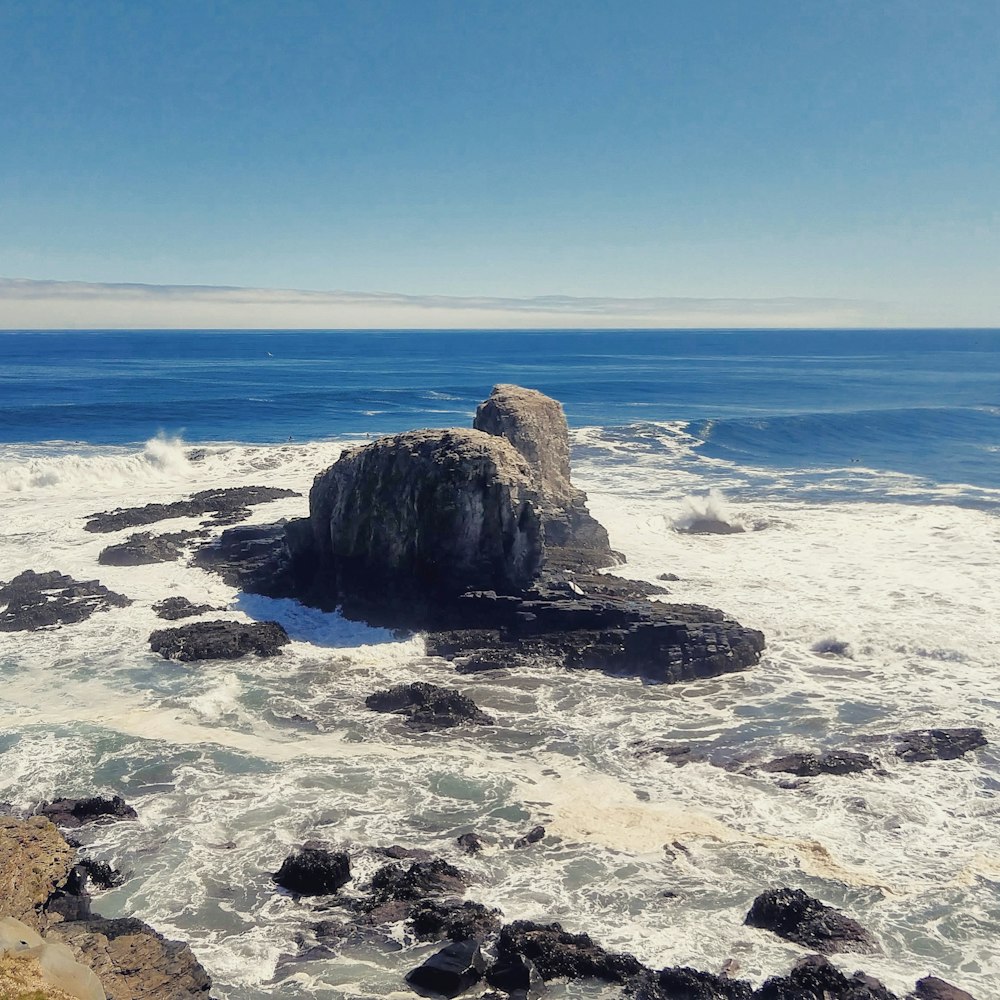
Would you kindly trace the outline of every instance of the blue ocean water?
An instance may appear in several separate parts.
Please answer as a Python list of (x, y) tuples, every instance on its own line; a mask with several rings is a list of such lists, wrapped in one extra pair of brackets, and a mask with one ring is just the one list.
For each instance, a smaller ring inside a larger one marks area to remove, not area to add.
[(649, 422), (683, 421), (704, 455), (767, 468), (823, 469), (853, 465), (920, 476), (935, 482), (1000, 487), (1000, 331), (802, 331), (666, 332), (270, 331), (22, 332), (0, 334), (0, 442), (78, 441), (98, 445), (140, 443), (161, 432), (191, 442), (220, 441), (271, 443), (390, 432), (420, 426), (463, 424), (494, 382), (508, 381), (536, 387), (562, 401), (572, 426), (622, 427)]

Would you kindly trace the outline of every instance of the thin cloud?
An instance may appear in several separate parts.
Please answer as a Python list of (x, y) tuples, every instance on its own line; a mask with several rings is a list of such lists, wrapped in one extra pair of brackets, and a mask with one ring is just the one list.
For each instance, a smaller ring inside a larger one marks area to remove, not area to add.
[(668, 297), (627, 298), (550, 295), (534, 297), (469, 297), (190, 285), (103, 283), (0, 278), (0, 329), (137, 329), (150, 328), (287, 329), (468, 328), (472, 329), (539, 328), (831, 327), (885, 325), (889, 314), (883, 304), (862, 300), (790, 297), (759, 299)]

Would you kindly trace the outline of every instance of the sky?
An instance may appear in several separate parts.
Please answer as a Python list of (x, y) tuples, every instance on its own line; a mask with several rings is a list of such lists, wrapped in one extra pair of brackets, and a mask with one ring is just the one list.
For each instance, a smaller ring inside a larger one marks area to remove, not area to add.
[(989, 0), (607, 0), (290, 0), (0, 1), (0, 328), (36, 326), (817, 325), (1000, 326), (1000, 5)]

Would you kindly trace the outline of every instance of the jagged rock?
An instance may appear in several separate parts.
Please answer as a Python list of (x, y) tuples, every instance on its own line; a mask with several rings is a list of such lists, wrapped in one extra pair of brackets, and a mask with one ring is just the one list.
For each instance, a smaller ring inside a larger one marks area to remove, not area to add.
[(452, 727), (466, 723), (481, 725), (492, 725), (494, 720), (478, 708), (472, 700), (453, 689), (447, 689), (425, 682), (418, 682), (375, 692), (366, 698), (366, 707), (378, 712), (401, 714), (406, 716), (410, 725), (422, 728)]
[[(289, 550), (289, 539), (301, 534), (303, 541), (296, 543), (298, 549), (307, 549), (312, 543), (312, 535), (308, 520), (303, 518), (261, 525), (245, 525), (225, 530), (218, 539), (201, 546), (196, 550), (192, 561), (194, 565), (218, 573), (227, 583), (244, 591), (278, 597), (287, 596), (298, 596), (299, 583), (295, 578), (293, 561)], [(302, 570), (302, 575), (309, 577), (311, 571)]]
[(68, 883), (75, 861), (75, 851), (49, 820), (39, 815), (23, 820), (0, 816), (0, 917), (11, 917), (37, 930), (47, 924), (46, 908), (51, 897)]
[(933, 976), (923, 978), (917, 982), (914, 991), (908, 996), (906, 1000), (976, 1000), (971, 994), (950, 984), (945, 981)]
[(326, 895), (335, 893), (351, 879), (350, 860), (347, 852), (332, 852), (322, 848), (306, 846), (286, 857), (279, 869), (272, 877), (277, 884), (299, 895)]
[(457, 837), (457, 842), (464, 852), (468, 854), (473, 855), (480, 853), (483, 849), (484, 845), (482, 839), (474, 832), (468, 832)]
[(436, 859), (427, 862), (415, 861), (405, 870), (394, 864), (383, 866), (372, 876), (370, 898), (362, 904), (362, 908), (370, 912), (376, 908), (390, 902), (411, 902), (442, 895), (463, 895), (467, 887), (466, 879), (462, 872), (442, 859)]
[(83, 621), (98, 611), (106, 611), (113, 607), (125, 607), (132, 603), (130, 599), (109, 590), (97, 581), (80, 582), (56, 571), (37, 573), (32, 570), (26, 570), (5, 584), (0, 584), (0, 631), (31, 631)]
[(175, 561), (183, 555), (185, 543), (196, 537), (204, 537), (208, 532), (203, 531), (183, 531), (156, 535), (146, 532), (133, 534), (123, 542), (106, 547), (99, 555), (98, 562), (103, 565), (126, 566), (144, 565)]
[(529, 585), (540, 569), (543, 555), (543, 534), (529, 465), (507, 441), (478, 431), (457, 429), (444, 431), (411, 431), (344, 452), (336, 463), (317, 477), (310, 493), (310, 520), (328, 588), (346, 596), (354, 594), (384, 603), (394, 598), (426, 601), (437, 595), (456, 595), (474, 587), (513, 593)]
[(198, 605), (194, 604), (185, 597), (171, 597), (163, 600), (153, 605), (153, 610), (158, 617), (167, 620), (178, 620), (224, 609), (202, 604)]
[(586, 505), (586, 494), (572, 486), (570, 478), (570, 456), (568, 427), (560, 402), (537, 391), (510, 384), (499, 384), (494, 387), (488, 399), (478, 406), (474, 424), (475, 429), (506, 438), (530, 464), (538, 490), (545, 536), (546, 562), (552, 566), (582, 565), (592, 569), (623, 562), (621, 555), (611, 551), (606, 529), (589, 514)]
[(545, 983), (534, 964), (529, 960), (520, 955), (506, 957), (497, 962), (487, 970), (486, 979), (490, 985), (502, 991), (512, 998), (516, 997), (520, 1000), (537, 1000), (546, 990)]
[(477, 942), (472, 940), (453, 943), (429, 958), (420, 966), (407, 974), (406, 981), (416, 990), (450, 998), (465, 992), (482, 979), (486, 964)]
[(249, 516), (248, 507), (287, 497), (301, 496), (297, 492), (287, 489), (251, 486), (214, 489), (199, 492), (187, 499), (165, 504), (153, 503), (141, 507), (121, 509), (90, 515), (84, 527), (89, 532), (105, 533), (133, 527), (140, 527), (162, 520), (185, 516), (199, 516), (213, 513), (217, 522), (224, 523), (237, 516)]
[(962, 756), (966, 753), (986, 746), (987, 742), (981, 729), (975, 728), (935, 729), (913, 731), (898, 734), (895, 752), (905, 762), (921, 762), (935, 759), (946, 760), (955, 759)]
[(826, 954), (849, 950), (865, 952), (878, 951), (878, 945), (871, 933), (850, 917), (797, 889), (783, 888), (762, 893), (755, 899), (745, 921), (748, 925), (772, 931), (782, 938)]
[(586, 935), (566, 933), (558, 922), (546, 925), (521, 920), (502, 926), (497, 944), (497, 952), (499, 960), (508, 960), (520, 955), (532, 962), (545, 981), (564, 976), (571, 979), (590, 977), (612, 982), (623, 983), (643, 972), (645, 968), (633, 955), (608, 952)]
[(470, 940), (482, 941), (500, 929), (500, 911), (473, 901), (446, 901), (424, 900), (417, 903), (410, 912), (409, 921), (416, 937), (421, 940), (438, 940), (449, 939), (453, 941)]
[(289, 643), (290, 639), (282, 626), (274, 621), (247, 623), (220, 620), (194, 623), (173, 628), (156, 630), (149, 637), (150, 648), (166, 659), (189, 661), (212, 659), (234, 659), (252, 652), (262, 657), (281, 655), (280, 647)]
[(47, 939), (67, 944), (77, 958), (94, 971), (102, 983), (109, 1000), (197, 1000), (207, 1000), (212, 981), (186, 944), (166, 939), (142, 921), (134, 918), (105, 919), (93, 918), (89, 920), (58, 923), (49, 930)]
[(656, 972), (641, 973), (630, 995), (636, 1000), (751, 1000), (753, 990), (750, 984), (741, 980), (735, 980), (686, 967), (669, 967)]
[(880, 981), (857, 972), (850, 978), (845, 976), (821, 955), (811, 955), (804, 958), (795, 965), (788, 976), (769, 978), (753, 995), (753, 1000), (898, 1000)]
[(137, 820), (137, 812), (120, 796), (116, 795), (111, 797), (100, 796), (76, 799), (62, 797), (49, 802), (42, 803), (37, 809), (37, 813), (47, 818), (61, 828), (75, 828), (93, 822), (105, 820)]
[(522, 849), (540, 841), (545, 837), (545, 826), (537, 825), (532, 828), (523, 836), (515, 840), (513, 846), (516, 849)]
[(822, 774), (843, 775), (858, 773), (876, 768), (875, 762), (866, 754), (847, 751), (838, 750), (825, 752), (819, 755), (811, 753), (797, 753), (778, 758), (762, 765), (761, 770), (768, 772), (790, 773), (800, 777), (810, 777)]

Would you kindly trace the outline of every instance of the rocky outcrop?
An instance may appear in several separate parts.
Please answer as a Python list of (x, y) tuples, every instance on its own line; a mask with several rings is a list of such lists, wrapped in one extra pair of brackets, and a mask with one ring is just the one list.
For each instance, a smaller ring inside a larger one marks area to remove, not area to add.
[(97, 821), (122, 820), (134, 820), (138, 818), (135, 809), (126, 803), (122, 797), (116, 795), (111, 797), (98, 796), (78, 799), (61, 797), (49, 802), (44, 802), (37, 808), (37, 812), (62, 828), (74, 828)]
[(165, 504), (153, 503), (141, 507), (120, 509), (90, 515), (84, 527), (89, 532), (105, 533), (135, 527), (140, 527), (163, 520), (181, 517), (192, 517), (210, 514), (216, 524), (231, 523), (249, 516), (251, 506), (300, 495), (292, 490), (270, 487), (251, 486), (224, 488), (202, 491), (193, 495), (187, 499)]
[(153, 610), (159, 618), (166, 620), (178, 620), (189, 617), (193, 617), (210, 612), (220, 611), (225, 609), (202, 604), (198, 605), (183, 597), (171, 597), (163, 600), (153, 605)]
[(903, 760), (910, 763), (939, 759), (944, 760), (956, 759), (973, 750), (980, 749), (988, 744), (981, 729), (974, 728), (962, 729), (934, 729), (905, 732), (896, 737), (895, 754)]
[(279, 869), (272, 877), (277, 884), (298, 895), (326, 895), (335, 893), (351, 880), (350, 858), (344, 851), (333, 852), (317, 846), (306, 845), (301, 849), (294, 852), (285, 859)]
[(790, 773), (799, 777), (811, 777), (823, 774), (834, 775), (848, 775), (874, 769), (877, 764), (866, 754), (848, 751), (828, 751), (818, 755), (811, 753), (796, 753), (778, 758), (762, 765), (761, 770), (768, 772)]
[(469, 940), (483, 941), (500, 929), (500, 911), (470, 900), (460, 901), (444, 901), (425, 899), (414, 906), (410, 913), (409, 924), (416, 938), (420, 940), (450, 940), (454, 941)]
[(123, 542), (106, 547), (99, 555), (98, 562), (103, 565), (126, 566), (146, 565), (177, 560), (184, 554), (186, 545), (196, 538), (204, 538), (208, 533), (205, 529), (195, 531), (184, 531), (154, 535), (148, 532), (137, 533), (130, 536)]
[(875, 952), (879, 947), (872, 934), (853, 919), (797, 889), (783, 888), (763, 893), (755, 899), (745, 921), (747, 925), (769, 930), (785, 939), (826, 954), (842, 951)]
[(317, 477), (310, 494), (310, 523), (326, 586), (341, 595), (375, 598), (383, 604), (395, 598), (426, 601), (481, 588), (514, 593), (529, 585), (539, 572), (543, 555), (543, 535), (529, 466), (507, 441), (474, 430), (414, 431), (387, 438), (345, 452), (335, 464)]
[(36, 930), (43, 928), (48, 924), (47, 906), (52, 896), (67, 885), (75, 862), (75, 851), (47, 818), (36, 816), (24, 820), (0, 816), (0, 917), (11, 917)]
[(916, 983), (914, 991), (908, 995), (907, 1000), (976, 1000), (971, 994), (937, 977), (929, 976), (923, 978)]
[(478, 407), (473, 426), (487, 433), (506, 438), (530, 464), (538, 492), (545, 537), (546, 561), (550, 568), (599, 568), (623, 561), (620, 555), (611, 551), (607, 531), (590, 514), (586, 506), (586, 494), (572, 485), (570, 475), (570, 453), (568, 425), (560, 402), (537, 391), (510, 384), (495, 385), (489, 398)]
[(400, 714), (406, 716), (408, 724), (416, 728), (446, 728), (468, 723), (479, 725), (493, 725), (494, 719), (480, 710), (471, 699), (456, 690), (443, 688), (426, 682), (417, 682), (376, 692), (366, 698), (366, 707), (378, 712)]
[(154, 631), (149, 638), (151, 650), (160, 653), (163, 658), (184, 661), (239, 658), (252, 652), (261, 657), (280, 656), (282, 646), (291, 641), (280, 623), (271, 621), (252, 623), (225, 621), (210, 621)]
[(6, 584), (0, 583), (0, 631), (31, 631), (80, 622), (97, 612), (130, 605), (132, 600), (111, 591), (96, 580), (81, 582), (57, 571), (38, 573), (27, 569)]

